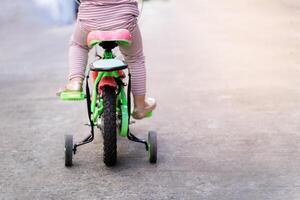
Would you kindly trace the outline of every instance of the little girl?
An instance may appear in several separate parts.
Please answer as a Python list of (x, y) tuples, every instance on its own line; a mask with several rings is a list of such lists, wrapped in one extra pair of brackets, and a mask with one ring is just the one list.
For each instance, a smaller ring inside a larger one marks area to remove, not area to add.
[(138, 3), (134, 0), (81, 0), (78, 15), (78, 19), (73, 33), (71, 37), (69, 51), (69, 80), (64, 89), (59, 92), (67, 92), (82, 91), (82, 86), (85, 75), (85, 68), (87, 64), (89, 48), (86, 43), (88, 32), (95, 30), (107, 31), (119, 29), (126, 29), (130, 31), (132, 36), (132, 42), (131, 46), (118, 46), (123, 55), (127, 64), (129, 65), (132, 81), (132, 91), (134, 99), (134, 110), (132, 116), (136, 119), (141, 119), (145, 117), (148, 112), (154, 110), (156, 106), (156, 101), (152, 98), (145, 98), (146, 92), (146, 77), (145, 58), (143, 52), (143, 48), (141, 34), (137, 22), (137, 18), (139, 14)]

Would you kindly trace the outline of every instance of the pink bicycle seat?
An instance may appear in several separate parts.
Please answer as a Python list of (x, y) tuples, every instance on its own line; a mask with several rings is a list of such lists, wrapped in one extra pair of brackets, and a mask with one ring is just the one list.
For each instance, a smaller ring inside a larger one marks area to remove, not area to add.
[(119, 30), (111, 31), (92, 31), (88, 34), (87, 41), (87, 45), (90, 47), (92, 47), (97, 44), (101, 44), (102, 42), (113, 41), (111, 42), (116, 42), (120, 45), (130, 45), (132, 40), (132, 37), (129, 31), (125, 29), (117, 29)]

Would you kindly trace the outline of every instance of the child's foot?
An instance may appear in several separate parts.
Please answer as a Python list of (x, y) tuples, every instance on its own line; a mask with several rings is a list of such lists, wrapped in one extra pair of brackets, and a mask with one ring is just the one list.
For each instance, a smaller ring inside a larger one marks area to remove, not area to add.
[(132, 112), (132, 117), (135, 119), (142, 119), (148, 116), (148, 113), (152, 112), (156, 107), (156, 103), (155, 99), (151, 98), (147, 98), (145, 101), (145, 106), (146, 107), (142, 108), (135, 107), (133, 113)]
[(61, 94), (61, 93), (66, 92), (82, 92), (83, 88), (82, 90), (83, 80), (81, 79), (71, 79), (66, 85), (64, 88), (60, 88), (56, 94), (58, 96), (62, 95)]

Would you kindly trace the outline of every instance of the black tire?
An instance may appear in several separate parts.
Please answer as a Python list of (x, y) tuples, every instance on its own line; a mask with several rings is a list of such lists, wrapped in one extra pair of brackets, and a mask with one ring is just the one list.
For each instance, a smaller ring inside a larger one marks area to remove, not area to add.
[(117, 138), (116, 131), (117, 133), (116, 114), (116, 96), (115, 89), (111, 87), (107, 86), (105, 86), (103, 90), (103, 101), (104, 105), (103, 118), (104, 125), (102, 133), (103, 135), (103, 143), (104, 153), (103, 160), (106, 166), (110, 167), (115, 165), (117, 160)]
[(65, 165), (66, 167), (70, 167), (72, 166), (73, 150), (73, 135), (65, 135)]
[(157, 161), (157, 133), (154, 131), (149, 131), (148, 136), (148, 144), (149, 150), (148, 148), (149, 162), (152, 163), (156, 163)]

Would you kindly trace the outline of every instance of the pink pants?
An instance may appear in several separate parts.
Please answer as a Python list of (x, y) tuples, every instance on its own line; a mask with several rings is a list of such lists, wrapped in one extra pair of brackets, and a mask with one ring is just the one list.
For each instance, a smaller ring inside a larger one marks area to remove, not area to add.
[[(125, 59), (125, 61), (129, 66), (129, 70), (131, 74), (132, 82), (132, 91), (133, 95), (145, 95), (146, 91), (146, 77), (145, 58), (143, 52), (142, 37), (138, 25), (136, 25), (132, 32), (131, 30), (132, 38), (132, 42), (131, 46), (118, 46)], [(82, 29), (82, 22), (77, 21), (74, 32), (71, 37), (69, 51), (69, 79), (79, 77), (84, 79), (85, 75), (85, 69), (87, 65), (89, 48), (86, 43), (88, 33), (93, 30), (87, 30), (86, 28)]]

